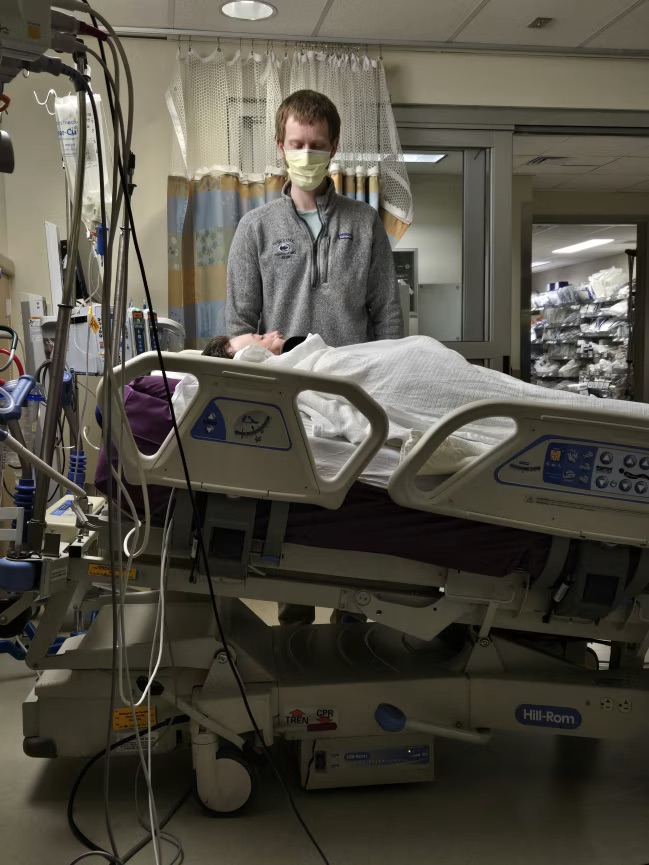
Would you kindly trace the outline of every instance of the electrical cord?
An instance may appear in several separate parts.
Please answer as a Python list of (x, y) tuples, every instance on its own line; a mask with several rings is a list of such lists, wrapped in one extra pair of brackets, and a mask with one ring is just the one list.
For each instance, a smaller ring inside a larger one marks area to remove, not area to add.
[(91, 857), (101, 857), (113, 865), (124, 865), (124, 861), (120, 859), (112, 854), (99, 850), (96, 850), (84, 853), (74, 859), (69, 865), (76, 865), (80, 862)]
[[(272, 769), (286, 796), (292, 811), (314, 848), (320, 856), (323, 862), (329, 865), (327, 858), (299, 812), (293, 796), (274, 759), (252, 712), (245, 688), (229, 649), (219, 611), (210, 572), (208, 554), (204, 542), (200, 520), (186, 460), (173, 408), (172, 398), (164, 362), (160, 348), (155, 319), (151, 318), (155, 347), (169, 405), (175, 438), (177, 442), (187, 488), (198, 533), (199, 549), (204, 565), (212, 608), (225, 655), (240, 692), (245, 709), (252, 726)], [(117, 157), (114, 164), (119, 172), (127, 214), (126, 225), (130, 224), (131, 231), (146, 298), (150, 309), (154, 308), (141, 252), (137, 236), (128, 189), (128, 183), (123, 162)], [(120, 41), (104, 17), (91, 10), (104, 24), (112, 37), (122, 58), (127, 81), (129, 97), (129, 112), (126, 139), (125, 156), (130, 153), (133, 110), (133, 88), (129, 65)], [(107, 342), (107, 367), (109, 366), (110, 350)], [(113, 112), (112, 99), (109, 86), (109, 98)], [(88, 0), (84, 0), (85, 5), (91, 9)], [(82, 8), (84, 3), (78, 3), (76, 8)], [(111, 231), (110, 244), (115, 236)], [(105, 322), (110, 321), (104, 312)], [(113, 448), (108, 449), (109, 459)], [(103, 178), (101, 168), (99, 178)]]
[[(82, 783), (92, 766), (105, 756), (104, 748), (85, 763), (73, 785), (69, 796), (67, 810), (67, 820), (69, 828), (76, 840), (93, 853), (103, 854), (112, 858), (123, 865), (150, 842), (150, 836), (139, 842), (121, 859), (113, 854), (107, 853), (101, 847), (86, 836), (77, 826), (74, 815), (74, 810), (77, 796)], [(165, 727), (171, 727), (187, 723), (189, 719), (185, 716), (181, 715), (161, 722), (151, 727), (152, 732)], [(164, 828), (178, 811), (189, 795), (187, 791), (160, 823), (161, 828)], [(137, 734), (132, 734), (117, 742), (111, 744), (111, 750), (115, 750), (135, 740)]]

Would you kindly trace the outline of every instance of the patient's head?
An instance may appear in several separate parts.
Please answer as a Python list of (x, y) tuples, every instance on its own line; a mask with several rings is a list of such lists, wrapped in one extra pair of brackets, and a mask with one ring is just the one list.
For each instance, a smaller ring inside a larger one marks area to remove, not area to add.
[(249, 345), (258, 345), (276, 355), (280, 355), (285, 340), (279, 331), (274, 331), (266, 334), (245, 334), (231, 338), (226, 336), (217, 336), (212, 339), (203, 351), (203, 355), (221, 358), (232, 359), (237, 352)]

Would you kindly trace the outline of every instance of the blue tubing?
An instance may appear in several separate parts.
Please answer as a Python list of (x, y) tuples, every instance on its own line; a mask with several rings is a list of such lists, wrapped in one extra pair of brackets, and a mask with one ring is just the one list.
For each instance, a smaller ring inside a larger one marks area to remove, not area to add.
[(80, 452), (74, 449), (70, 453), (68, 473), (67, 476), (70, 481), (82, 487), (85, 486), (87, 458), (86, 454), (82, 451)]
[(23, 539), (26, 540), (27, 528), (32, 516), (36, 484), (34, 480), (29, 479), (19, 478), (16, 483), (13, 500), (16, 507), (24, 508)]
[(18, 661), (24, 661), (26, 656), (26, 652), (17, 645), (17, 644), (10, 640), (0, 640), (0, 654), (8, 654)]

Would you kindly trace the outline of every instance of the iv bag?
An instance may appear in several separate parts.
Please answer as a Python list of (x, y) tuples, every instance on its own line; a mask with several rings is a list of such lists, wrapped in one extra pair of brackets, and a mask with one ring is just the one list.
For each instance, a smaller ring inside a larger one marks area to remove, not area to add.
[[(86, 97), (87, 131), (84, 186), (82, 208), (82, 220), (88, 230), (95, 230), (101, 221), (100, 184), (97, 140), (97, 135), (89, 97)], [(77, 95), (70, 95), (65, 97), (57, 97), (54, 102), (57, 129), (67, 180), (70, 198), (73, 199), (76, 180), (76, 164), (79, 123)], [(100, 128), (98, 133), (101, 137), (105, 197), (108, 223), (111, 201), (111, 187), (109, 176), (110, 151), (106, 145), (105, 128), (102, 102), (100, 96), (94, 95)]]

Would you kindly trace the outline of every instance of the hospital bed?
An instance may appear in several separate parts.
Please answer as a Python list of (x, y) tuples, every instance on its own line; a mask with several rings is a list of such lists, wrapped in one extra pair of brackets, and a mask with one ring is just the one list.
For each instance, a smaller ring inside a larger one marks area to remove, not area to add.
[[(646, 737), (649, 712), (649, 679), (643, 663), (649, 647), (649, 421), (563, 405), (481, 401), (454, 412), (436, 423), (403, 461), (385, 443), (388, 427), (384, 410), (356, 385), (343, 379), (183, 353), (163, 356), (170, 375), (190, 373), (198, 379), (198, 393), (177, 424), (201, 526), (196, 526), (177, 440), (171, 431), (154, 453), (120, 452), (126, 482), (175, 489), (175, 516), (168, 544), (170, 563), (164, 587), (167, 637), (152, 695), (152, 724), (184, 714), (192, 747), (199, 799), (212, 811), (232, 813), (245, 805), (252, 790), (251, 771), (240, 749), (254, 737), (238, 686), (244, 687), (254, 720), (268, 745), (279, 736), (297, 742), (302, 785), (316, 788), (432, 779), (436, 737), (484, 745), (494, 730), (599, 738)], [(32, 756), (90, 755), (104, 746), (113, 639), (106, 516), (70, 517), (51, 526), (50, 547), (32, 584), (16, 577), (14, 610), (4, 611), (5, 622), (39, 604), (44, 608), (25, 661), (42, 675), (24, 706), (24, 748)], [(163, 528), (155, 527), (145, 553), (133, 563), (123, 607), (133, 692), (146, 681), (159, 599)], [(421, 470), (448, 435), (475, 420), (508, 417), (516, 423), (510, 438), (449, 477), (425, 476)], [(369, 434), (360, 446), (311, 438), (295, 400), (304, 389), (346, 398), (369, 419)], [(368, 620), (307, 627), (268, 627), (243, 601), (282, 601), (333, 609)], [(50, 651), (68, 611), (97, 614), (90, 629)], [(212, 616), (206, 570), (195, 548), (201, 530), (228, 651)], [(125, 363), (126, 381), (153, 373), (159, 364), (153, 353)], [(117, 706), (113, 719), (117, 738), (133, 732), (130, 710)], [(177, 738), (152, 734), (155, 749), (174, 748)], [(599, 662), (591, 647), (600, 643), (611, 647), (606, 663)]]

